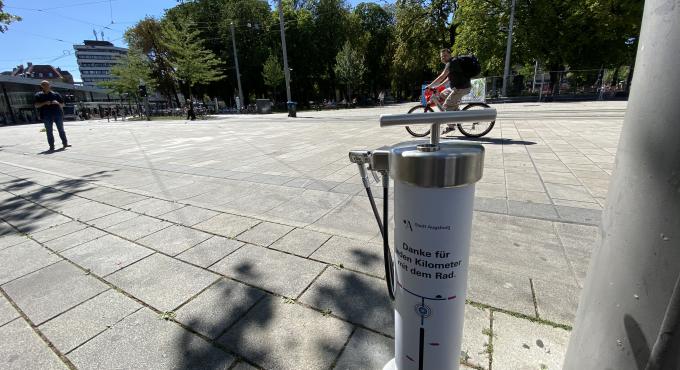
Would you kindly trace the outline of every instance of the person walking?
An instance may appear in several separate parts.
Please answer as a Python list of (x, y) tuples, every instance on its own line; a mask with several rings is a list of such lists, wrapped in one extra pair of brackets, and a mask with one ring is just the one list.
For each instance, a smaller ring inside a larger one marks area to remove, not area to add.
[(35, 94), (35, 102), (34, 106), (38, 108), (46, 130), (49, 147), (49, 152), (54, 151), (54, 145), (53, 124), (56, 124), (58, 133), (64, 149), (71, 146), (68, 143), (63, 124), (63, 109), (64, 101), (60, 94), (53, 91), (51, 89), (50, 83), (45, 80), (40, 83), (42, 91)]
[(192, 120), (192, 121), (196, 119), (196, 117), (194, 109), (192, 100), (188, 99), (187, 102), (187, 120)]

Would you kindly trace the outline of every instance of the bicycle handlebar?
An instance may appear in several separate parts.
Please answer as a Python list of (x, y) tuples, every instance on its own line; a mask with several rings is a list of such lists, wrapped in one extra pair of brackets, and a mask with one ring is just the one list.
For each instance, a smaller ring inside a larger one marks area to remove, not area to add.
[(421, 113), (385, 115), (381, 115), (380, 120), (380, 127), (397, 126), (403, 126), (419, 124), (433, 124), (456, 123), (466, 122), (495, 121), (497, 114), (496, 109), (488, 108), (489, 109), (477, 110), (456, 111)]

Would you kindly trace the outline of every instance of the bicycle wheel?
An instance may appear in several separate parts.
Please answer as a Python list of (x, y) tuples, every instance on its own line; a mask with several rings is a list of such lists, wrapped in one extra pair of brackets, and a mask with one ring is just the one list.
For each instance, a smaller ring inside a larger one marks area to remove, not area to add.
[[(457, 124), (459, 131), (464, 135), (468, 137), (472, 137), (476, 138), (481, 137), (487, 134), (494, 126), (496, 120), (488, 122), (473, 122), (461, 123)], [(487, 109), (491, 107), (484, 103), (471, 103), (464, 107), (463, 110), (482, 109)]]
[[(424, 137), (430, 134), (430, 130), (428, 125), (418, 125), (413, 127), (407, 126), (405, 127), (407, 131), (410, 134), (415, 137)], [(408, 115), (415, 112), (418, 113), (424, 113), (433, 112), (432, 108), (428, 106), (419, 105), (415, 106), (408, 111)]]

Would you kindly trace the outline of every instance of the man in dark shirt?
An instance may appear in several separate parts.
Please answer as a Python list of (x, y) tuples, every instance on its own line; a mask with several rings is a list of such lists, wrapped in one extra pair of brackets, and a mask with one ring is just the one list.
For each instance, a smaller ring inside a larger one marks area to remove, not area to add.
[(447, 96), (444, 104), (447, 111), (458, 110), (459, 103), (463, 96), (467, 95), (469, 93), (471, 86), (470, 78), (466, 77), (457, 58), (452, 58), (449, 49), (441, 49), (440, 54), (441, 62), (445, 64), (445, 67), (441, 74), (431, 83), (426, 88), (432, 89), (437, 87), (442, 84), (449, 82), (451, 91)]
[[(451, 53), (449, 49), (442, 49), (440, 52), (440, 61), (446, 65), (441, 74), (431, 83), (426, 88), (432, 89), (437, 87), (442, 84), (449, 82), (450, 92), (447, 88), (442, 94), (447, 94), (444, 103), (446, 111), (454, 111), (459, 110), (459, 104), (462, 98), (470, 92), (471, 86), (470, 78), (466, 77), (462, 69), (460, 62), (456, 57), (452, 58)], [(443, 134), (453, 130), (453, 125), (448, 125)]]
[(40, 85), (43, 90), (35, 94), (35, 107), (38, 108), (46, 130), (49, 147), (49, 151), (54, 151), (53, 123), (56, 123), (57, 128), (63, 147), (64, 148), (69, 147), (63, 124), (63, 99), (60, 94), (52, 91), (48, 81), (42, 81)]

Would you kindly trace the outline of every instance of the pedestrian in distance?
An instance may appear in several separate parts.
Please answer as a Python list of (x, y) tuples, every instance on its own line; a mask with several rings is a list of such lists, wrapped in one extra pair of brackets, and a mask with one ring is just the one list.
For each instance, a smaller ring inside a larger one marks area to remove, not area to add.
[(382, 107), (384, 106), (385, 92), (381, 90), (378, 96), (379, 106)]
[(68, 143), (63, 124), (63, 110), (64, 100), (60, 94), (51, 90), (50, 82), (43, 80), (40, 85), (42, 91), (35, 94), (35, 101), (34, 106), (39, 109), (40, 115), (45, 127), (49, 147), (48, 151), (52, 152), (55, 148), (54, 145), (53, 124), (56, 124), (58, 133), (64, 149), (71, 146)]
[(187, 120), (192, 120), (192, 121), (196, 119), (195, 111), (194, 110), (193, 103), (190, 99), (188, 100), (187, 101)]

